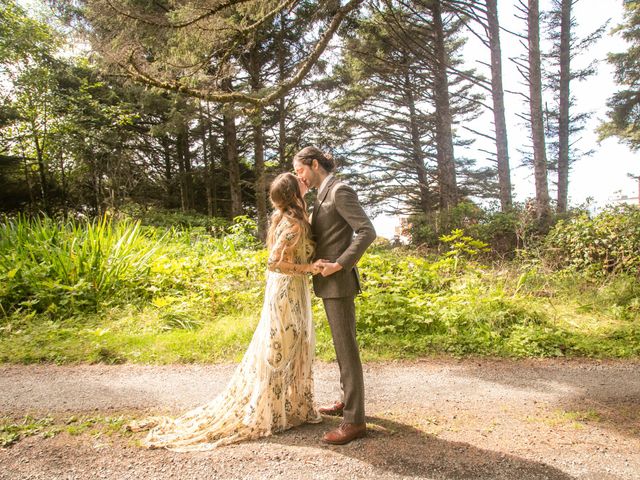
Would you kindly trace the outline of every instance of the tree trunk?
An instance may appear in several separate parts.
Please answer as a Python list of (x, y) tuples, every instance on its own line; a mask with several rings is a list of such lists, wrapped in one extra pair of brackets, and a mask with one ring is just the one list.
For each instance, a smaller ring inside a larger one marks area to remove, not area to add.
[(267, 227), (267, 222), (266, 185), (264, 155), (264, 135), (261, 115), (262, 115), (261, 109), (255, 116), (253, 128), (254, 144), (255, 166), (255, 172), (256, 178), (255, 182), (256, 200), (256, 206), (258, 218), (258, 236), (262, 241), (266, 241)]
[(162, 147), (164, 163), (164, 176), (165, 198), (164, 197), (165, 207), (169, 208), (174, 205), (174, 190), (172, 162), (173, 158), (171, 150), (171, 144), (170, 139), (163, 135), (163, 136), (158, 139)]
[(567, 211), (568, 198), (569, 166), (569, 120), (570, 98), (570, 81), (571, 77), (570, 66), (571, 32), (571, 11), (573, 0), (562, 0), (561, 9), (560, 57), (559, 114), (559, 128), (558, 139), (559, 143), (558, 160), (557, 209), (559, 213), (563, 213)]
[(210, 157), (210, 162), (209, 166), (210, 170), (209, 178), (210, 182), (210, 187), (212, 194), (212, 202), (211, 207), (213, 216), (218, 216), (217, 193), (217, 183), (216, 164), (214, 151), (219, 151), (219, 148), (214, 148), (216, 146), (212, 130), (212, 122), (209, 102), (207, 102), (207, 130), (209, 147)]
[[(257, 216), (258, 236), (261, 241), (265, 241), (267, 232), (266, 180), (265, 176), (264, 153), (264, 136), (262, 120), (262, 109), (257, 109), (252, 119), (253, 140), (254, 144), (255, 180), (254, 187), (255, 191)], [(262, 88), (261, 77), (261, 67), (259, 55), (259, 49), (260, 45), (257, 41), (249, 56), (249, 80), (252, 91), (257, 92)]]
[(90, 161), (91, 169), (94, 207), (95, 212), (96, 216), (100, 216), (102, 214), (101, 187), (100, 173), (98, 171), (97, 161), (98, 162), (103, 160), (99, 157), (95, 157)]
[[(33, 136), (38, 166), (38, 171), (40, 183), (40, 188), (41, 198), (43, 205), (44, 210), (48, 215), (50, 212), (49, 206), (48, 189), (43, 150), (36, 134), (34, 132)], [(35, 125), (34, 127), (33, 127), (35, 132)]]
[(431, 210), (431, 206), (429, 196), (429, 189), (428, 180), (424, 160), (424, 153), (422, 148), (420, 131), (419, 131), (415, 100), (411, 86), (411, 81), (408, 75), (405, 75), (405, 95), (409, 107), (410, 117), (410, 132), (412, 143), (412, 157), (418, 179), (420, 195), (420, 205), (423, 213), (428, 214)]
[(68, 186), (67, 179), (64, 162), (64, 156), (61, 148), (58, 151), (59, 163), (61, 175), (61, 182), (63, 214), (65, 219), (68, 217)]
[[(229, 173), (229, 178), (231, 205), (230, 216), (233, 218), (242, 214), (242, 200), (240, 184), (239, 159), (237, 144), (237, 134), (235, 121), (234, 104), (232, 103), (223, 106), (223, 122), (224, 148), (226, 159), (226, 166)], [(231, 82), (228, 78), (224, 83), (227, 90), (231, 91)]]
[(195, 196), (193, 180), (192, 163), (190, 148), (190, 144), (189, 129), (187, 120), (185, 118), (185, 123), (183, 127), (184, 134), (182, 139), (183, 143), (182, 149), (185, 175), (185, 185), (187, 209), (191, 210), (195, 208)]
[(286, 157), (286, 148), (287, 144), (286, 129), (286, 103), (285, 96), (279, 100), (278, 105), (278, 153), (279, 163), (282, 169), (287, 170), (288, 165), (288, 161)]
[(204, 175), (207, 209), (207, 214), (209, 217), (213, 216), (213, 207), (211, 183), (211, 170), (209, 166), (209, 156), (207, 132), (211, 130), (208, 125), (210, 121), (209, 117), (205, 117), (202, 106), (202, 100), (199, 100), (198, 104), (199, 108), (199, 112), (201, 133), (201, 139), (203, 151)]
[(178, 165), (179, 185), (181, 209), (184, 213), (189, 209), (188, 192), (186, 183), (185, 148), (185, 140), (184, 142), (185, 133), (181, 127), (176, 136), (176, 150)]
[(550, 202), (547, 179), (547, 165), (542, 103), (542, 90), (539, 33), (539, 5), (538, 0), (528, 0), (528, 42), (529, 76), (531, 130), (534, 153), (534, 172), (536, 192), (536, 215), (543, 225), (547, 224), (550, 214)]
[(491, 54), (491, 80), (494, 122), (496, 135), (496, 145), (498, 176), (501, 207), (503, 212), (512, 208), (512, 190), (510, 174), (507, 133), (505, 114), (504, 95), (502, 80), (501, 46), (499, 33), (500, 31), (497, 7), (498, 0), (486, 0), (490, 50)]
[(23, 161), (24, 174), (25, 178), (25, 182), (28, 188), (29, 194), (29, 212), (32, 213), (34, 209), (35, 205), (35, 196), (33, 190), (33, 186), (31, 178), (31, 171), (27, 156), (26, 151), (24, 144), (22, 140), (20, 140), (20, 145)]
[(433, 17), (435, 37), (434, 46), (436, 61), (434, 75), (434, 93), (436, 113), (436, 136), (438, 167), (438, 180), (440, 188), (440, 210), (445, 215), (457, 203), (458, 199), (452, 132), (452, 119), (448, 86), (447, 69), (448, 62), (445, 41), (445, 33), (442, 19), (441, 0), (433, 1), (430, 7)]
[[(286, 96), (282, 96), (278, 101), (278, 148), (279, 164), (282, 169), (287, 169), (286, 146), (287, 142), (286, 133)], [(280, 29), (277, 38), (278, 43), (276, 51), (278, 70), (278, 82), (284, 82), (286, 75), (286, 60), (284, 39), (284, 35), (286, 24), (286, 15), (280, 14)]]

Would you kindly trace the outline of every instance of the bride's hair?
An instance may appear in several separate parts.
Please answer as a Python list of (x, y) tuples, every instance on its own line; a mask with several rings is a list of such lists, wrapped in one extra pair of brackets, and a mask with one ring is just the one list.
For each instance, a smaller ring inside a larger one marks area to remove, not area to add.
[(306, 203), (303, 197), (298, 184), (298, 179), (292, 173), (284, 173), (277, 176), (271, 184), (270, 191), (270, 198), (271, 202), (275, 208), (271, 218), (270, 226), (267, 235), (267, 245), (270, 250), (275, 241), (275, 230), (279, 223), (286, 217), (301, 229), (301, 239), (306, 237), (310, 241), (311, 235)]

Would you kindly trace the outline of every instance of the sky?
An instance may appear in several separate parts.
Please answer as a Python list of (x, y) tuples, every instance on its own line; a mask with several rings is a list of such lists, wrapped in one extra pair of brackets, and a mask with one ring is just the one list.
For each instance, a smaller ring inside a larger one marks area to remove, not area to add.
[[(571, 89), (576, 98), (576, 110), (594, 112), (581, 136), (577, 146), (583, 151), (594, 150), (594, 155), (581, 159), (573, 165), (569, 179), (569, 203), (574, 206), (581, 205), (590, 200), (591, 210), (596, 211), (608, 204), (620, 202), (623, 197), (634, 198), (628, 202), (638, 203), (638, 181), (629, 178), (628, 174), (640, 175), (640, 156), (613, 137), (598, 143), (595, 129), (606, 117), (606, 101), (618, 88), (614, 81), (613, 68), (606, 61), (607, 53), (626, 51), (627, 45), (618, 35), (610, 35), (612, 28), (623, 21), (623, 0), (579, 0), (574, 8), (578, 35), (584, 36), (593, 31), (610, 19), (606, 32), (598, 43), (590, 48), (588, 55), (575, 59), (575, 66), (584, 66), (594, 59), (599, 60), (596, 75), (583, 82), (572, 82)], [(515, 201), (522, 202), (535, 195), (534, 182), (531, 169), (521, 166), (521, 154), (516, 150), (530, 144), (527, 129), (516, 114), (527, 112), (527, 107), (518, 95), (506, 93), (505, 98), (512, 182)], [(523, 48), (516, 38), (502, 31), (501, 38), (504, 83), (505, 89), (523, 91), (527, 88), (509, 58), (523, 53)], [(512, 31), (523, 32), (526, 28), (525, 23), (515, 17), (517, 0), (499, 0), (499, 13), (501, 26)], [(464, 53), (466, 67), (482, 68), (474, 59), (488, 60), (488, 49), (470, 37)], [(378, 235), (389, 238), (393, 237), (398, 218), (382, 215), (373, 220)], [(478, 151), (477, 147), (495, 150), (494, 145), (477, 142), (476, 146), (464, 151), (456, 151), (457, 156), (461, 154), (482, 161), (486, 155)], [(474, 123), (473, 128), (491, 133), (491, 116), (485, 115)], [(541, 0), (541, 9), (549, 9), (549, 0)], [(551, 196), (555, 199), (555, 190), (550, 183)]]
[[(576, 205), (584, 202), (591, 196), (599, 207), (623, 196), (638, 197), (638, 182), (628, 177), (627, 173), (640, 174), (640, 163), (637, 156), (630, 149), (612, 137), (598, 144), (595, 129), (606, 117), (606, 101), (618, 88), (614, 81), (613, 68), (606, 60), (607, 53), (626, 51), (626, 43), (617, 35), (610, 35), (611, 29), (623, 21), (622, 0), (579, 0), (574, 8), (575, 15), (578, 25), (577, 34), (583, 36), (595, 30), (610, 17), (610, 23), (604, 36), (587, 54), (574, 60), (577, 67), (584, 66), (594, 59), (599, 60), (597, 74), (584, 82), (572, 82), (571, 87), (576, 99), (576, 111), (594, 111), (578, 144), (582, 151), (595, 149), (594, 155), (580, 160), (574, 165), (570, 175), (569, 195), (571, 204)], [(520, 142), (529, 143), (527, 138), (520, 139), (521, 134), (526, 132), (524, 128), (512, 128), (522, 123), (515, 115), (519, 101), (512, 95), (506, 99), (508, 115), (510, 150), (513, 167), (519, 164), (519, 155), (515, 149)], [(516, 167), (514, 173), (516, 199), (521, 200), (534, 194), (533, 183), (529, 169)], [(520, 48), (516, 41), (503, 41), (505, 73), (505, 84), (513, 84), (519, 75), (505, 58), (519, 54)], [(515, 10), (513, 1), (501, 2), (501, 24), (508, 28), (520, 30), (522, 23), (513, 17)], [(519, 110), (524, 111), (525, 106), (521, 106)], [(550, 3), (542, 1), (543, 5)]]

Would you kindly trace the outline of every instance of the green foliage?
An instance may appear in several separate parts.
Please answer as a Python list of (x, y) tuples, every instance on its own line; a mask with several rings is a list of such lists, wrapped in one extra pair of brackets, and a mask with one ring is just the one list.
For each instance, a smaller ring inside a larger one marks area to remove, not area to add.
[(27, 415), (20, 419), (5, 417), (0, 418), (0, 447), (7, 447), (27, 437), (38, 435), (44, 438), (51, 438), (63, 432), (73, 435), (88, 433), (95, 437), (117, 433), (126, 433), (124, 426), (130, 419), (123, 416), (113, 417), (89, 416), (78, 416), (74, 415), (66, 418), (56, 418), (49, 416), (37, 418), (30, 415)]
[[(199, 232), (201, 227), (174, 229), (144, 227), (131, 220), (57, 224), (48, 220), (5, 219), (0, 240), (0, 293), (4, 312), (0, 312), (0, 362), (32, 362), (171, 363), (239, 360), (249, 342), (259, 318), (264, 288), (267, 251), (245, 248), (255, 225), (241, 218), (226, 236), (216, 237)], [(364, 292), (357, 299), (357, 334), (364, 359), (405, 358), (436, 354), (514, 356), (565, 356), (626, 357), (640, 355), (640, 288), (633, 273), (594, 276), (576, 269), (549, 270), (548, 263), (532, 257), (490, 268), (476, 262), (483, 245), (457, 230), (444, 238), (452, 254), (426, 258), (421, 251), (380, 246), (371, 249), (359, 262)], [(320, 299), (314, 298), (313, 306), (318, 356), (327, 360), (335, 358), (331, 337)], [(119, 261), (108, 260), (118, 251)], [(68, 281), (63, 273), (75, 271)], [(102, 289), (92, 289), (102, 279)]]
[(125, 301), (144, 294), (145, 279), (148, 275), (150, 262), (162, 240), (142, 232), (139, 223), (122, 222), (114, 225), (106, 216), (91, 222), (84, 223), (69, 221), (65, 224), (60, 224), (48, 218), (27, 219), (19, 215), (14, 219), (5, 218), (0, 227), (0, 277), (4, 286), (0, 293), (0, 304), (6, 313), (20, 308), (28, 312), (50, 312), (55, 318), (60, 310), (66, 314), (74, 311), (95, 310), (101, 305)]
[(358, 301), (358, 329), (360, 342), (368, 349), (384, 354), (403, 352), (401, 356), (414, 356), (440, 352), (462, 355), (471, 354), (519, 356), (545, 356), (562, 354), (555, 332), (542, 311), (510, 295), (500, 283), (496, 284), (494, 274), (487, 273), (469, 262), (464, 270), (459, 269), (453, 257), (445, 257), (432, 263), (420, 258), (408, 256), (396, 262), (366, 256), (362, 266), (363, 271), (376, 271), (375, 278), (367, 274), (365, 291)]
[(613, 33), (620, 33), (622, 37), (628, 44), (628, 49), (624, 52), (609, 54), (608, 60), (615, 68), (615, 80), (622, 88), (611, 97), (607, 103), (609, 109), (608, 114), (609, 120), (601, 124), (599, 128), (600, 139), (615, 136), (635, 150), (640, 149), (640, 98), (637, 91), (637, 80), (640, 73), (640, 36), (639, 32), (640, 20), (640, 3), (633, 1), (624, 1), (624, 7), (625, 11), (624, 22), (615, 29)]
[(50, 28), (46, 25), (28, 17), (26, 11), (17, 2), (10, 0), (1, 0), (0, 5), (0, 64), (12, 64), (24, 62), (31, 58), (38, 57), (46, 58), (49, 53), (54, 42), (54, 35)]
[(0, 419), (0, 447), (6, 447), (18, 441), (22, 438), (39, 434), (44, 434), (54, 423), (52, 417), (47, 417), (36, 419), (30, 416), (26, 416), (20, 421), (12, 421), (9, 419)]
[(545, 240), (545, 258), (556, 268), (571, 267), (581, 269), (587, 269), (599, 272), (637, 272), (640, 268), (640, 210), (637, 206), (629, 205), (620, 205), (607, 208), (593, 218), (585, 213), (573, 218), (561, 221), (554, 227)]
[[(188, 268), (195, 274), (206, 271), (205, 256), (213, 252), (229, 254), (229, 259), (236, 258), (240, 250), (256, 246), (257, 242), (252, 234), (256, 224), (246, 217), (240, 217), (228, 229), (229, 233), (218, 238), (209, 236), (192, 236), (190, 231), (172, 229), (164, 232), (142, 227), (139, 221), (124, 220), (116, 222), (106, 216), (90, 222), (69, 221), (61, 224), (49, 218), (28, 219), (20, 215), (15, 218), (5, 217), (0, 225), (0, 305), (5, 315), (17, 310), (26, 315), (45, 312), (52, 320), (80, 313), (95, 312), (102, 308), (130, 303), (138, 304), (165, 295), (206, 292), (210, 286), (205, 284), (194, 285), (181, 271)], [(178, 310), (167, 317), (167, 325), (193, 326), (198, 323), (184, 317), (184, 311)]]
[(471, 202), (462, 202), (453, 208), (446, 218), (436, 213), (428, 217), (423, 215), (415, 216), (410, 219), (410, 233), (413, 245), (425, 245), (429, 247), (441, 247), (442, 235), (453, 230), (461, 229), (472, 237), (487, 244), (495, 254), (503, 255), (512, 253), (517, 246), (519, 233), (522, 227), (530, 229), (532, 225), (520, 225), (527, 222), (525, 218), (524, 209), (516, 207), (511, 212), (504, 212), (481, 209)]
[(461, 259), (474, 257), (483, 252), (489, 251), (487, 243), (475, 239), (469, 236), (464, 234), (463, 230), (459, 229), (455, 229), (448, 235), (443, 235), (439, 238), (443, 243), (448, 245), (449, 248), (444, 257), (449, 257), (454, 259), (454, 270), (456, 270)]
[(147, 226), (188, 230), (201, 229), (216, 237), (225, 234), (232, 222), (223, 217), (213, 217), (203, 214), (195, 212), (184, 212), (180, 210), (173, 210), (163, 209), (151, 206), (145, 206), (133, 203), (129, 203), (118, 208), (117, 214), (125, 218), (130, 218), (140, 221), (142, 225)]

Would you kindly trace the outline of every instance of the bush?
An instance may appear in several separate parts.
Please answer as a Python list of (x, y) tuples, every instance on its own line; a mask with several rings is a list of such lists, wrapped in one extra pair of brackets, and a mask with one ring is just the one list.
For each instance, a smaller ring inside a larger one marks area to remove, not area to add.
[(544, 257), (555, 268), (563, 268), (570, 267), (583, 270), (587, 269), (600, 272), (613, 273), (621, 272), (638, 273), (640, 269), (640, 210), (637, 206), (624, 204), (608, 207), (592, 219), (586, 212), (573, 218), (559, 221), (546, 238), (544, 244)]
[(122, 302), (128, 298), (144, 296), (144, 280), (149, 275), (149, 263), (162, 241), (160, 237), (141, 230), (139, 222), (124, 221), (116, 224), (106, 216), (91, 222), (81, 222), (70, 220), (63, 224), (48, 218), (27, 219), (21, 216), (15, 219), (5, 219), (0, 225), (0, 280), (3, 285), (0, 295), (0, 304), (5, 311), (21, 308), (27, 311), (48, 312), (55, 316), (58, 310), (69, 311), (96, 310), (98, 305), (105, 300), (118, 298)]
[(259, 244), (254, 236), (255, 222), (246, 217), (238, 217), (223, 236), (217, 238), (207, 235), (196, 235), (192, 230), (143, 228), (140, 222), (127, 219), (117, 221), (107, 215), (92, 221), (69, 220), (63, 223), (46, 217), (30, 219), (20, 216), (12, 219), (5, 217), (0, 224), (0, 308), (6, 315), (18, 309), (26, 314), (45, 313), (54, 319), (85, 312), (97, 312), (98, 308), (129, 303), (141, 304), (163, 294), (206, 294), (209, 287), (193, 279), (208, 268), (216, 270), (217, 266), (210, 258), (217, 252), (225, 257), (224, 269), (235, 262), (243, 266), (238, 251), (255, 249)]
[(463, 230), (468, 235), (489, 245), (493, 253), (503, 256), (513, 253), (518, 246), (518, 234), (519, 224), (526, 220), (521, 209), (515, 209), (509, 212), (504, 212), (484, 210), (471, 202), (465, 201), (454, 207), (446, 218), (436, 212), (428, 216), (422, 215), (417, 215), (410, 218), (410, 236), (414, 245), (421, 245), (442, 250), (441, 239), (442, 235), (458, 229)]
[(232, 223), (228, 219), (220, 217), (211, 217), (207, 215), (195, 212), (184, 212), (180, 210), (168, 210), (155, 207), (143, 206), (136, 204), (128, 204), (121, 207), (119, 211), (114, 213), (116, 217), (123, 219), (128, 218), (139, 221), (142, 225), (147, 226), (170, 229), (179, 229), (190, 230), (196, 228), (206, 232), (211, 235), (218, 237), (228, 233), (228, 229)]

